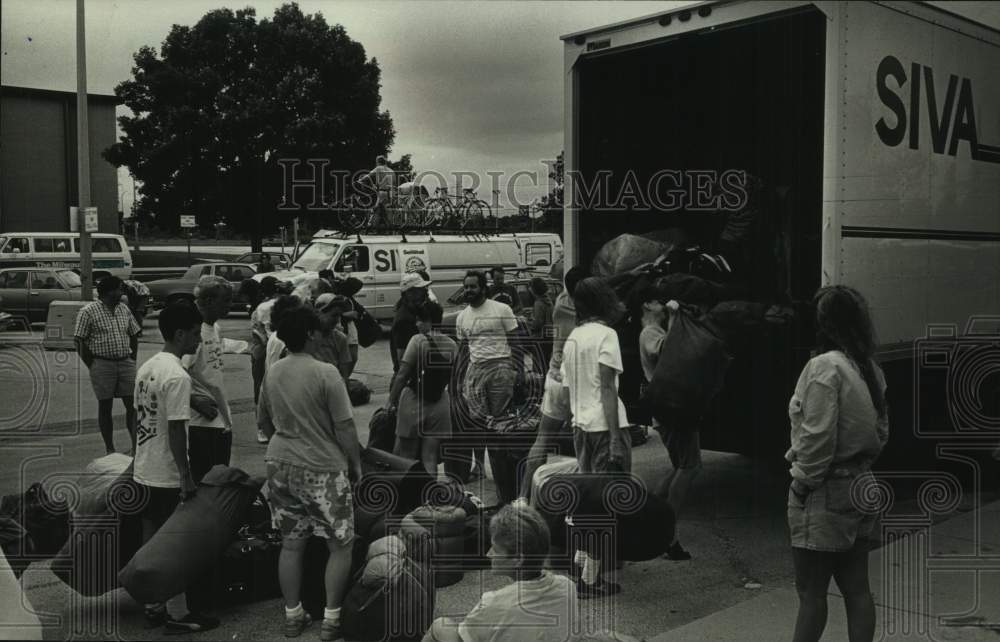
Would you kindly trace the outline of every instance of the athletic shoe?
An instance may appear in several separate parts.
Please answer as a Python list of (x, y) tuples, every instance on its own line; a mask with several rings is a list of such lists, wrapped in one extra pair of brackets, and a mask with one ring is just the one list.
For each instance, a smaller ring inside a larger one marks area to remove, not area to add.
[(261, 444), (265, 444), (269, 443), (269, 438), (265, 435), (261, 429), (257, 429), (257, 442)]
[(603, 580), (593, 584), (587, 584), (581, 579), (577, 581), (577, 594), (580, 599), (600, 598), (619, 593), (621, 590), (621, 585)]
[(670, 545), (667, 551), (663, 556), (666, 559), (674, 561), (682, 561), (691, 560), (692, 558), (691, 554), (682, 547), (678, 541)]
[(217, 618), (195, 613), (190, 613), (184, 617), (178, 620), (168, 616), (164, 626), (165, 633), (172, 635), (203, 632), (215, 629), (219, 626), (220, 622)]
[(160, 604), (156, 606), (148, 606), (144, 608), (145, 625), (147, 629), (159, 628), (164, 625), (168, 617), (165, 605)]
[(290, 617), (286, 615), (284, 632), (284, 636), (290, 638), (298, 637), (311, 623), (312, 619), (309, 613), (305, 613), (301, 616), (297, 617)]
[(341, 632), (339, 624), (334, 624), (334, 622), (328, 619), (324, 619), (321, 626), (320, 639), (324, 642), (332, 642), (343, 638)]

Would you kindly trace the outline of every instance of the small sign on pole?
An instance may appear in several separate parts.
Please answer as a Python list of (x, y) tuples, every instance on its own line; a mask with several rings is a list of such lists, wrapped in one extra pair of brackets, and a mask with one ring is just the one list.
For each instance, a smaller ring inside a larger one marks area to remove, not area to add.
[(98, 207), (84, 207), (85, 227), (85, 232), (98, 232), (99, 228)]
[(193, 228), (197, 227), (195, 215), (180, 215), (180, 227), (185, 228)]

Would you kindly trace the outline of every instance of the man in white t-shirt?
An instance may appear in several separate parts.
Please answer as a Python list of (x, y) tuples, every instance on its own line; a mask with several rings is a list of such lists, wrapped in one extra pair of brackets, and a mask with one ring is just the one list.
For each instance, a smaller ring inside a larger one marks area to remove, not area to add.
[[(516, 375), (512, 358), (512, 348), (517, 327), (517, 321), (510, 306), (487, 298), (487, 285), (485, 273), (469, 270), (464, 280), (465, 299), (471, 304), (459, 314), (456, 321), (456, 334), (459, 340), (468, 342), (469, 365), (466, 373), (463, 392), (471, 414), (467, 420), (481, 430), (487, 430), (491, 420), (506, 415), (512, 399)], [(517, 476), (516, 465), (508, 462), (502, 446), (489, 439), (491, 466), (502, 504), (516, 499)]]
[(184, 358), (183, 363), (192, 378), (191, 408), (192, 412), (189, 430), (189, 454), (194, 480), (199, 481), (216, 464), (229, 465), (232, 442), (232, 418), (225, 391), (223, 354), (249, 354), (249, 344), (245, 341), (221, 338), (218, 320), (227, 315), (231, 306), (232, 288), (226, 280), (217, 276), (204, 276), (199, 280), (194, 292), (197, 306), (203, 318), (201, 330), (202, 341), (196, 353)]
[[(628, 423), (624, 405), (618, 395), (618, 378), (623, 370), (618, 334), (608, 325), (609, 319), (619, 312), (622, 306), (611, 287), (601, 278), (589, 277), (577, 284), (573, 294), (578, 324), (564, 343), (561, 370), (562, 384), (568, 389), (574, 442), (581, 473), (631, 472), (631, 440), (625, 427)], [(577, 551), (575, 562), (583, 569), (577, 587), (580, 598), (599, 597), (620, 592), (620, 586), (602, 579), (597, 551)]]
[[(163, 350), (146, 361), (137, 372), (134, 396), (137, 409), (136, 449), (133, 478), (142, 488), (144, 496), (148, 498), (141, 515), (144, 541), (148, 541), (167, 520), (181, 501), (195, 492), (196, 486), (187, 456), (187, 424), (190, 417), (191, 378), (181, 363), (181, 359), (197, 352), (202, 340), (202, 318), (197, 309), (189, 303), (176, 303), (168, 306), (159, 314), (158, 323), (164, 342)], [(173, 604), (171, 615), (164, 604), (146, 604), (145, 614), (149, 626), (165, 625), (168, 631), (177, 633), (206, 631), (218, 626), (218, 620), (204, 615), (202, 611), (211, 599), (202, 588), (205, 583), (198, 582), (186, 592), (188, 615), (181, 616)]]

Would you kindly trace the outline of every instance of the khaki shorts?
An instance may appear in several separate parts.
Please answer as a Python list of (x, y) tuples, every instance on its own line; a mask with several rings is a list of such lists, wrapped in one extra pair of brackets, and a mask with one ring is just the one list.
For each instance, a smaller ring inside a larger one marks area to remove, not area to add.
[(295, 540), (308, 538), (312, 535), (335, 541), (343, 547), (352, 543), (355, 532), (351, 486), (346, 471), (320, 472), (281, 462), (269, 461), (267, 465), (267, 482), (262, 490), (271, 508), (273, 527), (281, 531), (283, 538)]
[(128, 358), (118, 361), (107, 360), (94, 357), (89, 370), (92, 386), (98, 400), (107, 400), (115, 398), (133, 397), (136, 380), (136, 363), (132, 358)]
[[(580, 472), (585, 473), (600, 473), (609, 471), (610, 463), (610, 431), (587, 432), (574, 427), (574, 445)], [(631, 472), (631, 437), (628, 430), (622, 430), (626, 445), (625, 452), (624, 472)]]
[(547, 372), (544, 383), (544, 393), (541, 406), (541, 411), (544, 416), (561, 421), (566, 421), (570, 419), (572, 415), (570, 408), (569, 391), (562, 383), (554, 379)]

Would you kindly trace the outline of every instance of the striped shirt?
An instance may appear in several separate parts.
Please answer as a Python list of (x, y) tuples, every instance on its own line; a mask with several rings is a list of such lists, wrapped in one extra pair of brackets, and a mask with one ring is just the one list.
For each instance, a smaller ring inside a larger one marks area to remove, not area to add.
[(83, 307), (78, 314), (75, 327), (74, 337), (81, 339), (95, 358), (120, 359), (130, 356), (132, 352), (130, 342), (131, 337), (138, 335), (141, 329), (127, 305), (119, 302), (112, 312), (102, 301), (95, 301)]

